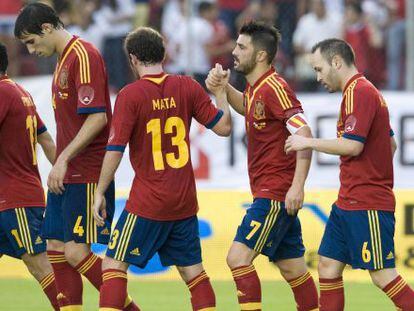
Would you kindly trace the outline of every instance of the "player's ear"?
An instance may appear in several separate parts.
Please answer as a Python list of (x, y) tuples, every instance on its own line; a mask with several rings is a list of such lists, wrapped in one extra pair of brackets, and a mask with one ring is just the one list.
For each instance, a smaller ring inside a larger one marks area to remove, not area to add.
[(256, 55), (256, 61), (259, 62), (267, 62), (267, 55), (266, 51), (262, 50), (260, 51), (258, 51)]
[(338, 55), (334, 55), (332, 59), (332, 64), (331, 64), (335, 69), (339, 70), (342, 66), (343, 62), (342, 58)]
[(54, 27), (53, 28), (52, 24), (48, 23), (44, 23), (41, 25), (42, 31), (45, 34), (49, 34), (53, 31)]

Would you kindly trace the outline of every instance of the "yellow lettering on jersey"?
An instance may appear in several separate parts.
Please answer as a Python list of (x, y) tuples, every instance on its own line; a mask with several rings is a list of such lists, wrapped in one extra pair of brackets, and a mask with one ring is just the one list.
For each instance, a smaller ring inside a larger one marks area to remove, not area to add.
[(176, 108), (176, 102), (173, 97), (169, 97), (169, 98), (158, 99), (154, 99), (152, 100), (153, 110), (164, 110), (174, 108)]

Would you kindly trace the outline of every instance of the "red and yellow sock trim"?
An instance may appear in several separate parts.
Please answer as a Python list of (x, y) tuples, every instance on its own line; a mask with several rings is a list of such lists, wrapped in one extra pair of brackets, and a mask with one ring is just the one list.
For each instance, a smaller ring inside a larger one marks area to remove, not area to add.
[(197, 285), (204, 280), (208, 279), (208, 277), (205, 271), (202, 271), (198, 276), (188, 282), (187, 285), (189, 289), (190, 290), (196, 286)]
[(53, 272), (49, 274), (43, 278), (40, 282), (40, 284), (43, 290), (44, 290), (51, 284), (55, 281), (54, 273)]
[(262, 307), (261, 302), (248, 302), (246, 303), (240, 303), (240, 305), (241, 311), (249, 311), (258, 310), (262, 310)]
[(47, 252), (47, 256), (49, 261), (51, 264), (58, 263), (62, 263), (67, 261), (63, 252), (52, 252), (54, 253)]
[(311, 274), (308, 272), (303, 275), (299, 277), (288, 282), (292, 289), (293, 288), (297, 287), (303, 284), (307, 281), (312, 278)]
[(407, 284), (404, 279), (401, 278), (399, 281), (388, 290), (386, 291), (386, 295), (390, 298), (392, 299), (393, 297), (403, 290), (403, 289)]
[(99, 258), (95, 254), (91, 253), (87, 256), (89, 257), (81, 266), (77, 268), (77, 271), (82, 274), (85, 274), (95, 263)]
[(332, 279), (332, 281), (320, 280), (320, 291), (330, 291), (339, 289), (343, 288), (343, 279), (341, 278), (337, 279)]
[(127, 275), (124, 271), (120, 270), (105, 270), (102, 275), (103, 282), (107, 281), (108, 280), (116, 278), (120, 278), (127, 279)]
[(255, 271), (255, 267), (252, 265), (248, 265), (250, 266), (244, 266), (236, 268), (231, 271), (234, 279), (235, 278), (241, 277), (245, 275), (246, 275)]

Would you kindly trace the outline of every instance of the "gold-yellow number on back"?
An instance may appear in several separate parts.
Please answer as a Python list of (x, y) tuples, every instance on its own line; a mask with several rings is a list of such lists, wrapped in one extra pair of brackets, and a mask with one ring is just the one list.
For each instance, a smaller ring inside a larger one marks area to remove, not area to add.
[(32, 164), (37, 166), (37, 156), (36, 152), (37, 140), (37, 121), (36, 116), (28, 115), (26, 119), (26, 128), (29, 132), (29, 137), (31, 145), (33, 160)]
[[(180, 168), (186, 165), (189, 159), (189, 149), (185, 140), (186, 136), (186, 130), (184, 122), (180, 117), (169, 117), (166, 121), (163, 134), (173, 134), (175, 128), (176, 135), (171, 138), (171, 144), (178, 147), (178, 153), (177, 158), (172, 151), (165, 154), (165, 159), (168, 165), (173, 168)], [(147, 134), (152, 133), (152, 150), (154, 166), (155, 170), (163, 170), (165, 169), (163, 153), (162, 154), (161, 121), (158, 117), (150, 120), (147, 124)]]

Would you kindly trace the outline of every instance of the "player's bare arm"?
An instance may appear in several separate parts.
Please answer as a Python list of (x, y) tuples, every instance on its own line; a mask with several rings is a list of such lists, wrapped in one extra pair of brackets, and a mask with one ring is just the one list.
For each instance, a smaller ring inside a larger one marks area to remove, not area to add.
[(394, 137), (391, 137), (391, 148), (393, 158), (397, 149), (397, 144)]
[(364, 147), (364, 144), (358, 141), (348, 139), (344, 138), (330, 139), (325, 139), (307, 138), (302, 136), (296, 135), (292, 135), (286, 140), (285, 147), (285, 152), (298, 151), (310, 149), (324, 153), (342, 156), (358, 156), (362, 151)]
[(106, 215), (106, 210), (105, 193), (107, 189), (110, 184), (114, 179), (116, 171), (122, 159), (123, 152), (115, 151), (107, 151), (104, 158), (99, 180), (95, 193), (94, 198), (94, 206), (93, 204), (94, 217), (98, 226), (103, 226)]
[(88, 115), (84, 123), (78, 133), (72, 141), (62, 152), (57, 159), (49, 175), (47, 184), (49, 188), (53, 193), (60, 194), (64, 191), (64, 187), (63, 182), (69, 161), (82, 151), (86, 147), (88, 146), (107, 124), (107, 117), (105, 112)]
[[(312, 155), (312, 150), (303, 150), (297, 152), (296, 166), (293, 180), (291, 186), (286, 195), (285, 202), (286, 209), (289, 215), (295, 215), (302, 207), (304, 199), (304, 187), (305, 183), (310, 167)], [(296, 132), (296, 135), (308, 138), (312, 138), (311, 130), (308, 126), (304, 126)]]
[(37, 136), (37, 140), (40, 145), (41, 145), (42, 149), (46, 156), (49, 162), (53, 165), (55, 162), (56, 150), (56, 146), (53, 139), (50, 134), (47, 131)]

